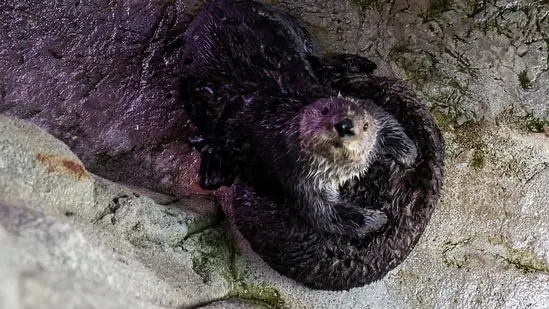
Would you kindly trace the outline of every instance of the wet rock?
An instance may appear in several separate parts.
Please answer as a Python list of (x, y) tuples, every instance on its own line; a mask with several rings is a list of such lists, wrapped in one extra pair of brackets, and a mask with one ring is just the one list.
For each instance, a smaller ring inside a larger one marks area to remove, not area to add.
[(43, 3), (26, 3), (14, 0), (0, 2), (0, 113), (28, 120), (42, 127), (68, 145), (82, 160), (90, 171), (111, 179), (179, 195), (188, 194), (193, 177), (182, 177), (193, 171), (192, 164), (195, 160), (185, 142), (189, 132), (186, 118), (177, 102), (177, 79), (180, 66), (178, 61), (181, 50), (181, 35), (199, 3), (195, 0), (154, 2), (150, 1), (115, 3), (104, 1), (81, 2), (65, 1), (53, 6)]

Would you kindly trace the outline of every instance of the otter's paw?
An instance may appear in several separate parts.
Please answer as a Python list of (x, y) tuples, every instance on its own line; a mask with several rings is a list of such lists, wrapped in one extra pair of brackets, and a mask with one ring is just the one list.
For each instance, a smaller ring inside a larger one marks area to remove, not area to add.
[(361, 213), (363, 217), (363, 221), (361, 226), (357, 230), (357, 234), (362, 236), (366, 234), (378, 231), (380, 229), (387, 223), (388, 219), (385, 213), (381, 211), (377, 210), (367, 209), (360, 209), (359, 213)]
[(388, 221), (386, 214), (380, 210), (376, 210), (359, 208), (353, 205), (343, 203), (335, 205), (331, 210), (334, 211), (330, 214), (325, 213), (321, 214), (317, 213), (311, 218), (314, 226), (321, 231), (331, 234), (344, 235), (355, 237), (363, 237), (368, 234), (380, 230)]
[(235, 174), (230, 163), (225, 161), (221, 156), (221, 152), (218, 148), (207, 145), (201, 150), (201, 161), (198, 175), (199, 181), (199, 185), (202, 189), (209, 190), (215, 190), (223, 186), (230, 186), (233, 182), (235, 178)]
[(375, 232), (382, 228), (387, 223), (388, 219), (385, 213), (379, 210), (365, 209), (353, 207), (348, 207), (343, 211), (340, 210), (339, 232), (346, 235), (362, 237), (370, 233)]
[(384, 140), (383, 146), (383, 152), (387, 156), (394, 159), (396, 162), (406, 168), (414, 166), (418, 159), (419, 155), (419, 151), (417, 147), (413, 141), (408, 137), (404, 131), (400, 130), (391, 134), (388, 134)]
[(355, 54), (342, 54), (338, 54), (324, 55), (325, 59), (331, 63), (333, 67), (339, 68), (344, 72), (348, 74), (350, 73), (357, 74), (371, 74), (377, 69), (377, 65), (369, 59)]

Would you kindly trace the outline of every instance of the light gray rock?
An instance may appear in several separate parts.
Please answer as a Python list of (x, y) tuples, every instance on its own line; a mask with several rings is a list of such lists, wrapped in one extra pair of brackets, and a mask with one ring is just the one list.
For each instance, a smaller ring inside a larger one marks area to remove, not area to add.
[(69, 148), (38, 127), (27, 122), (0, 116), (0, 202), (13, 205), (22, 204), (55, 216), (61, 216), (68, 212), (78, 212), (90, 218), (87, 212), (94, 209), (94, 181), (84, 167), (79, 159), (71, 152)]
[[(36, 127), (25, 122), (0, 116), (0, 159), (2, 163), (0, 175), (0, 228), (6, 229), (15, 249), (10, 251), (9, 260), (21, 270), (15, 277), (21, 290), (21, 304), (22, 308), (54, 308), (154, 308), (162, 306), (191, 306), (223, 298), (229, 294), (231, 252), (229, 239), (220, 226), (219, 210), (211, 201), (196, 199), (173, 200), (158, 194), (150, 194), (145, 190), (133, 190), (89, 174), (65, 145)], [(5, 278), (2, 291), (13, 297), (11, 281)], [(5, 254), (1, 255), (2, 274), (6, 272)], [(161, 206), (145, 194), (169, 204)], [(36, 154), (44, 154), (46, 164)], [(71, 162), (68, 169), (64, 162)], [(78, 177), (71, 173), (78, 170)]]
[(14, 249), (9, 238), (7, 231), (0, 225), (0, 309), (19, 309), (19, 304), (18, 297), (19, 293), (17, 275), (17, 271), (11, 260), (11, 253)]

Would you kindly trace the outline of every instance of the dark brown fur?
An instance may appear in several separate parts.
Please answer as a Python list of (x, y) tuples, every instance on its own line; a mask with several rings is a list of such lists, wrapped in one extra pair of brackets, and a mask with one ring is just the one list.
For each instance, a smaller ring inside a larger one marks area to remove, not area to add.
[[(217, 0), (212, 2), (197, 18), (187, 33), (188, 52), (185, 59), (189, 69), (182, 85), (182, 93), (186, 108), (204, 136), (209, 152), (202, 152), (203, 162), (214, 162), (213, 169), (222, 172), (210, 183), (212, 188), (231, 184), (236, 174), (240, 179), (234, 186), (234, 220), (243, 235), (268, 264), (281, 273), (314, 288), (340, 290), (360, 286), (379, 279), (405, 259), (419, 239), (429, 220), (440, 193), (443, 175), (443, 139), (427, 109), (416, 95), (398, 81), (388, 78), (369, 76), (374, 67), (367, 59), (351, 55), (322, 56), (308, 45), (309, 37), (299, 25), (252, 1)], [(400, 133), (384, 135), (375, 151), (378, 155), (366, 174), (343, 185), (339, 193), (340, 201), (353, 207), (343, 207), (339, 204), (309, 203), (300, 197), (310, 195), (314, 187), (292, 191), (288, 184), (301, 182), (299, 175), (294, 173), (301, 149), (299, 119), (302, 111), (319, 100), (336, 97), (339, 90), (345, 98), (360, 99), (362, 108), (372, 114), (389, 115), (391, 126), (382, 126)], [(383, 212), (387, 217), (388, 223), (375, 233), (365, 234), (355, 230), (362, 217), (361, 211)], [(311, 208), (318, 207), (340, 213), (335, 223), (327, 216), (308, 218)], [(417, 152), (414, 160), (402, 160), (411, 153), (402, 149), (404, 139), (411, 139)], [(326, 228), (341, 228), (340, 222), (352, 227), (344, 233), (325, 234)], [(231, 167), (228, 172), (218, 166)], [(379, 106), (372, 108), (370, 100)]]
[(380, 279), (405, 259), (418, 241), (428, 223), (441, 192), (444, 169), (444, 141), (429, 112), (416, 95), (400, 82), (395, 79), (362, 75), (342, 84), (329, 82), (331, 86), (339, 88), (346, 94), (355, 97), (369, 97), (386, 110), (394, 114), (418, 146), (420, 160), (413, 169), (405, 169), (398, 165), (381, 161), (374, 164), (372, 169), (358, 181), (345, 187), (343, 194), (357, 205), (363, 204), (380, 203), (383, 211), (388, 214), (389, 222), (380, 232), (360, 238), (322, 234), (301, 223), (294, 211), (293, 205), (276, 202), (260, 194), (250, 187), (238, 182), (233, 188), (234, 200), (234, 219), (238, 228), (251, 245), (271, 267), (283, 274), (313, 288), (336, 290), (343, 290), (361, 286)]
[[(186, 33), (185, 74), (182, 85), (182, 97), (187, 111), (208, 142), (202, 151), (200, 173), (202, 187), (213, 189), (220, 185), (230, 185), (236, 176), (266, 193), (294, 201), (300, 218), (320, 232), (360, 236), (377, 230), (386, 223), (386, 215), (373, 207), (359, 207), (340, 198), (338, 188), (344, 181), (366, 171), (371, 160), (378, 156), (385, 156), (405, 164), (413, 164), (416, 158), (415, 146), (392, 117), (374, 104), (363, 102), (357, 107), (375, 122), (376, 129), (373, 145), (365, 145), (353, 156), (365, 158), (363, 164), (348, 168), (342, 158), (316, 165), (314, 153), (318, 153), (320, 137), (326, 136), (330, 127), (311, 132), (318, 137), (314, 143), (307, 143), (311, 138), (302, 134), (311, 133), (306, 124), (318, 116), (306, 113), (318, 102), (337, 101), (330, 111), (356, 105), (353, 98), (339, 98), (337, 90), (320, 84), (304, 55), (316, 53), (305, 30), (290, 17), (252, 1), (237, 1), (219, 0), (208, 3), (191, 24)], [(333, 57), (330, 63), (344, 63), (361, 70), (357, 63), (370, 63), (357, 56), (342, 55)], [(324, 142), (333, 143), (340, 140), (334, 137)], [(322, 172), (340, 169), (339, 174)], [(350, 150), (343, 142), (341, 150)], [(327, 121), (331, 114), (323, 116)]]

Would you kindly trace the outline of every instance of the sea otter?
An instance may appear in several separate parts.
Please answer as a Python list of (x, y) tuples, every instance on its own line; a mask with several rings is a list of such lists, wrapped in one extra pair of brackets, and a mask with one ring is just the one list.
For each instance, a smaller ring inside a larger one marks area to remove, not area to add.
[(239, 95), (267, 88), (271, 93), (326, 92), (320, 86), (311, 69), (308, 58), (322, 57), (321, 61), (325, 67), (345, 67), (349, 70), (372, 73), (377, 67), (373, 62), (365, 58), (350, 54), (339, 54), (321, 55), (315, 40), (298, 19), (288, 14), (254, 1), (217, 0), (208, 2), (190, 24), (184, 35), (186, 48), (183, 58), (184, 70), (180, 90), (180, 96), (187, 112), (193, 122), (198, 128), (200, 135), (190, 141), (201, 153), (201, 162), (199, 174), (199, 183), (202, 188), (213, 190), (223, 185), (230, 185), (237, 173), (234, 169), (232, 146), (225, 145), (224, 131), (227, 119), (244, 104), (244, 100), (237, 100)]
[[(381, 278), (404, 260), (420, 238), (430, 218), (440, 194), (444, 170), (444, 141), (429, 112), (419, 98), (398, 80), (370, 75), (373, 70), (369, 60), (356, 56), (327, 57), (304, 53), (301, 44), (291, 45), (290, 49), (298, 48), (295, 73), (306, 80), (304, 89), (275, 76), (284, 77), (284, 71), (279, 75), (264, 74), (263, 79), (255, 80), (262, 71), (252, 69), (249, 73), (254, 76), (242, 93), (225, 80), (231, 76), (224, 63), (217, 62), (218, 57), (227, 60), (223, 47), (211, 54), (211, 42), (208, 36), (233, 37), (220, 35), (225, 31), (219, 28), (221, 23), (202, 13), (202, 20), (195, 25), (195, 31), (204, 34), (200, 28), (206, 24), (212, 32), (203, 35), (206, 51), (202, 65), (208, 67), (203, 77), (223, 76), (207, 85), (197, 79), (189, 78), (201, 91), (190, 92), (198, 98), (207, 99), (205, 104), (198, 100), (192, 105), (208, 112), (201, 114), (211, 117), (212, 122), (204, 121), (207, 128), (217, 128), (222, 137), (226, 128), (234, 129), (232, 120), (247, 108), (263, 109), (267, 119), (278, 119), (267, 115), (279, 115), (287, 106), (303, 111), (295, 114), (299, 118), (306, 114), (307, 109), (324, 111), (317, 107), (339, 98), (334, 91), (341, 91), (343, 97), (368, 109), (372, 101), (395, 118), (416, 147), (417, 159), (410, 165), (399, 163), (398, 156), (376, 156), (367, 172), (344, 183), (339, 190), (339, 198), (359, 208), (364, 207), (384, 212), (389, 222), (378, 231), (359, 237), (355, 234), (343, 235), (320, 232), (314, 225), (304, 224), (302, 209), (297, 198), (286, 198), (281, 184), (270, 181), (269, 172), (278, 172), (262, 164), (254, 145), (243, 146), (233, 138), (228, 145), (218, 144), (222, 154), (212, 151), (221, 161), (229, 160), (225, 153), (234, 152), (241, 154), (243, 149), (248, 149), (250, 156), (236, 156), (248, 159), (247, 164), (258, 168), (247, 172), (259, 177), (253, 182), (238, 179), (233, 186), (233, 202), (231, 216), (242, 234), (269, 265), (279, 272), (312, 288), (338, 290), (361, 286)], [(244, 39), (248, 34), (253, 38), (268, 30), (282, 35), (280, 39), (298, 43), (301, 38), (309, 39), (308, 35), (291, 36), (293, 24), (276, 21), (279, 16), (264, 9), (260, 15), (267, 18), (275, 28), (258, 28), (252, 23), (245, 24), (250, 32), (242, 33)], [(256, 2), (245, 1), (237, 10), (243, 19), (254, 19)], [(267, 128), (277, 125), (271, 133), (291, 132), (286, 136), (299, 137), (303, 131), (287, 128), (282, 121), (263, 126)], [(331, 134), (341, 131), (343, 136), (350, 126), (347, 121), (334, 121), (329, 117), (320, 117), (321, 122), (328, 121), (339, 126)], [(221, 14), (230, 17), (234, 8), (230, 1), (217, 1)], [(334, 89), (328, 97), (313, 97), (310, 89)], [(279, 87), (279, 94), (272, 92), (276, 87), (261, 88), (261, 81), (266, 79), (268, 84), (291, 85), (293, 87)], [(285, 153), (276, 148), (279, 140), (273, 140), (273, 155)], [(268, 134), (256, 135), (268, 147)], [(336, 108), (347, 104), (347, 100), (325, 114), (342, 112)], [(311, 117), (312, 125), (300, 120), (291, 124), (304, 123), (313, 129), (315, 117)], [(329, 136), (330, 131), (318, 131), (313, 136)], [(320, 147), (319, 153), (332, 153), (332, 149)], [(346, 117), (353, 121), (353, 128), (359, 128), (353, 120), (366, 118)], [(226, 75), (215, 73), (223, 66)], [(274, 47), (289, 53), (283, 45)], [(298, 149), (297, 143), (290, 142), (294, 149)], [(260, 113), (251, 113), (252, 118)], [(243, 63), (237, 61), (237, 68)], [(328, 140), (338, 141), (339, 137)]]
[(417, 146), (419, 159), (411, 169), (381, 158), (372, 163), (368, 172), (345, 184), (339, 193), (348, 202), (358, 205), (380, 205), (379, 209), (387, 215), (388, 223), (378, 231), (359, 238), (348, 236), (320, 233), (311, 226), (302, 223), (294, 205), (298, 201), (281, 201), (259, 191), (254, 186), (238, 181), (233, 185), (232, 218), (241, 233), (251, 246), (273, 269), (311, 288), (330, 290), (345, 290), (367, 284), (380, 279), (404, 260), (415, 246), (429, 221), (441, 192), (444, 172), (444, 140), (431, 115), (423, 103), (410, 89), (394, 78), (352, 74), (342, 82), (326, 79), (326, 84), (341, 89), (342, 93), (357, 98), (368, 98), (395, 117)]
[(257, 102), (253, 101), (242, 109), (239, 116), (234, 118), (234, 124), (227, 126), (231, 136), (237, 136), (246, 140), (252, 145), (253, 152), (240, 168), (240, 180), (253, 185), (255, 190), (284, 203), (290, 201), (301, 218), (307, 219), (308, 223), (322, 232), (341, 235), (362, 236), (380, 229), (387, 221), (386, 214), (378, 209), (379, 203), (366, 204), (363, 200), (358, 206), (340, 195), (340, 188), (349, 182), (361, 178), (367, 173), (372, 162), (376, 161), (391, 162), (410, 169), (417, 161), (417, 148), (407, 136), (398, 122), (389, 114), (369, 100), (362, 100), (341, 96), (311, 100), (309, 95), (306, 97), (290, 97), (278, 96), (276, 100), (264, 100), (261, 96)]
[[(271, 195), (283, 196), (288, 200), (294, 200), (300, 217), (321, 232), (361, 237), (382, 227), (387, 221), (386, 215), (373, 207), (357, 207), (341, 198), (338, 188), (346, 182), (366, 172), (371, 161), (379, 157), (389, 158), (406, 166), (414, 165), (417, 155), (416, 148), (400, 126), (390, 115), (373, 104), (337, 95), (336, 91), (319, 83), (305, 58), (315, 51), (307, 46), (308, 38), (299, 40), (294, 33), (305, 33), (304, 29), (286, 32), (273, 30), (281, 27), (277, 18), (272, 17), (271, 9), (252, 1), (233, 1), (222, 0), (210, 2), (204, 7), (186, 32), (185, 74), (182, 84), (182, 95), (186, 109), (208, 143), (202, 153), (201, 175), (212, 175), (220, 181), (208, 182), (209, 177), (201, 177), (203, 186), (229, 185), (237, 174), (245, 182), (264, 188), (263, 184), (269, 183)], [(355, 64), (369, 62), (347, 55), (340, 55), (324, 61), (348, 63), (369, 70), (372, 66)], [(283, 29), (290, 29), (291, 25), (284, 24)]]

